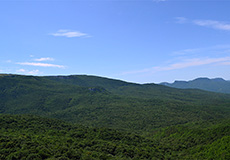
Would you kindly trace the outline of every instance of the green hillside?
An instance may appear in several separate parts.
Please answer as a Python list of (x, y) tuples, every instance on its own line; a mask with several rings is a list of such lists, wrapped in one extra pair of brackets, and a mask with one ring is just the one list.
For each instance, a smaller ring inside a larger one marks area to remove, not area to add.
[(39, 77), (29, 76), (5, 75), (0, 77), (0, 113), (9, 114), (31, 114), (60, 119), (74, 123), (78, 123), (86, 126), (99, 127), (104, 127), (141, 133), (153, 131), (158, 128), (190, 122), (195, 122), (203, 120), (208, 120), (226, 118), (230, 116), (230, 95), (221, 94), (206, 92), (198, 90), (186, 90), (176, 89), (154, 84), (144, 85), (136, 84), (110, 79), (92, 76), (69, 76)]
[(226, 160), (230, 158), (230, 123), (229, 119), (216, 121), (208, 121), (197, 123), (188, 123), (185, 125), (179, 125), (171, 127), (163, 128), (145, 137), (126, 132), (121, 132), (116, 130), (103, 128), (90, 128), (79, 125), (75, 125), (56, 120), (29, 115), (19, 115), (15, 116), (9, 115), (0, 115), (0, 159), (14, 160), (15, 159), (24, 159), (29, 160), (33, 159), (40, 160), (44, 159), (51, 160), (57, 159), (62, 160), (75, 159), (86, 160), (99, 159), (97, 160), (110, 159), (133, 159), (137, 160), (142, 159), (226, 159)]

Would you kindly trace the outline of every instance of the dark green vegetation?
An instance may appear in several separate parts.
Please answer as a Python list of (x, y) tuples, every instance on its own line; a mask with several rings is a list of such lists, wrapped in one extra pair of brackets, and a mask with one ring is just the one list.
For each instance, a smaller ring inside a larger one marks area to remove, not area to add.
[(152, 159), (149, 157), (157, 157), (162, 155), (155, 153), (157, 149), (152, 141), (142, 137), (132, 134), (124, 133), (109, 129), (99, 128), (89, 128), (77, 125), (72, 125), (60, 121), (36, 117), (34, 116), (11, 116), (5, 115), (0, 117), (0, 123), (1, 127), (0, 131), (0, 159), (29, 159), (27, 160), (36, 159), (60, 159), (64, 160), (69, 159), (82, 159), (86, 160), (97, 159), (127, 159), (131, 158), (138, 159)]
[(20, 116), (0, 115), (0, 159), (7, 159), (11, 160), (26, 159), (30, 160), (33, 159), (50, 159), (48, 160), (59, 159), (65, 160), (70, 159), (83, 159), (81, 160), (92, 159), (137, 159), (135, 160), (144, 159), (230, 159), (230, 121), (207, 122), (198, 124), (180, 125), (166, 128), (146, 137), (136, 135), (124, 132), (120, 132), (112, 129), (98, 128), (90, 128), (77, 125), (72, 125), (61, 121), (33, 116)]
[(210, 79), (206, 78), (197, 78), (197, 79), (190, 81), (176, 81), (173, 83), (166, 83), (168, 82), (160, 83), (163, 85), (176, 88), (187, 89), (191, 88), (196, 89), (200, 89), (208, 91), (223, 93), (230, 93), (230, 81), (227, 81), (221, 78)]
[(206, 121), (195, 123), (188, 123), (185, 125), (179, 125), (165, 128), (161, 130), (154, 134), (156, 140), (163, 151), (165, 158), (174, 159), (230, 159), (230, 119), (223, 120), (212, 121)]
[[(2, 118), (0, 147), (4, 148), (3, 153), (6, 158), (21, 156), (28, 159), (28, 153), (34, 153), (30, 156), (33, 156), (44, 159), (43, 154), (40, 154), (39, 147), (45, 148), (45, 152), (46, 158), (56, 159), (62, 156), (71, 159), (77, 159), (70, 156), (77, 156), (83, 159), (90, 159), (94, 158), (103, 159), (109, 159), (110, 156), (114, 159), (165, 159), (170, 158), (179, 159), (222, 159), (227, 159), (230, 147), (229, 136), (230, 98), (230, 94), (225, 94), (215, 93), (192, 89), (179, 89), (153, 84), (138, 84), (94, 76), (79, 75), (67, 76), (52, 76), (44, 77), (9, 75), (0, 75), (0, 113)], [(3, 116), (6, 114), (27, 114), (39, 116), (40, 117), (20, 116)], [(71, 123), (68, 123), (47, 119), (43, 117), (60, 119)], [(76, 137), (70, 135), (82, 133), (84, 136)], [(7, 150), (7, 143), (12, 146)], [(82, 146), (78, 147), (78, 143), (82, 143)], [(120, 145), (124, 150), (120, 149)], [(66, 155), (70, 153), (74, 155)]]
[(48, 77), (18, 76), (14, 75), (0, 76), (0, 113), (17, 114), (31, 114), (60, 119), (88, 126), (101, 127), (106, 127), (115, 129), (139, 132), (144, 132), (153, 130), (157, 128), (163, 127), (195, 121), (225, 118), (230, 116), (230, 95), (211, 93), (198, 90), (184, 90), (171, 88), (154, 84), (144, 85), (129, 83), (121, 81), (91, 76), (70, 76)]

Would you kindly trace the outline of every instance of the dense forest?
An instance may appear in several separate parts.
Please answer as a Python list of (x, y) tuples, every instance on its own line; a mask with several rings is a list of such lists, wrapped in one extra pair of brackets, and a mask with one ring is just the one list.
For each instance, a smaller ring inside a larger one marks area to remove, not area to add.
[(155, 84), (138, 84), (100, 77), (83, 75), (38, 77), (34, 76), (6, 75), (0, 75), (0, 125), (1, 129), (0, 134), (0, 159), (230, 159), (230, 95), (226, 94), (216, 93), (193, 89), (177, 89)]
[(141, 136), (133, 133), (123, 132), (112, 129), (87, 127), (79, 125), (75, 125), (56, 120), (29, 115), (18, 116), (6, 115), (0, 115), (0, 123), (1, 127), (0, 131), (0, 159), (56, 159), (80, 159), (84, 160), (89, 159), (168, 159), (230, 159), (230, 150), (229, 146), (230, 138), (230, 121), (228, 120), (211, 121), (195, 124), (190, 123), (186, 125), (180, 125), (163, 128), (147, 136)]

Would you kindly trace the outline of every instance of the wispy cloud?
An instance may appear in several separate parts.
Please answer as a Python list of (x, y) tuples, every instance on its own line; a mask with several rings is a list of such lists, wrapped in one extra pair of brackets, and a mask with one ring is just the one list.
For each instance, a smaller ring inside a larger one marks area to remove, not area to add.
[(46, 63), (42, 63), (28, 62), (20, 62), (16, 64), (22, 65), (35, 66), (44, 67), (48, 67), (61, 68), (65, 68), (65, 66), (61, 65), (52, 64)]
[(230, 60), (229, 62), (224, 62), (218, 64), (220, 65), (230, 65)]
[(29, 71), (24, 69), (20, 69), (15, 72), (25, 74), (32, 75), (36, 75), (40, 74), (40, 71), (39, 70), (35, 70)]
[(63, 30), (59, 30), (55, 33), (51, 33), (50, 35), (64, 37), (70, 38), (77, 37), (89, 37), (89, 35), (88, 34), (77, 31)]
[(184, 17), (176, 17), (175, 20), (176, 18), (176, 23), (189, 23), (200, 26), (205, 27), (207, 27), (220, 30), (230, 31), (230, 22), (226, 22), (214, 20), (203, 20), (199, 19), (195, 20), (190, 20)]
[(176, 23), (186, 23), (187, 22), (187, 18), (183, 17), (175, 17)]
[(212, 28), (222, 30), (230, 31), (230, 23), (218, 21), (210, 20), (194, 20), (193, 23), (200, 26), (203, 26)]
[(46, 57), (44, 58), (34, 59), (34, 61), (54, 61), (54, 58)]
[(15, 72), (25, 72), (27, 70), (23, 69), (20, 69)]
[(172, 55), (186, 55), (201, 54), (202, 52), (205, 53), (210, 53), (208, 54), (215, 53), (220, 54), (224, 53), (228, 53), (229, 55), (230, 51), (230, 45), (228, 44), (224, 45), (217, 45), (205, 47), (199, 48), (192, 48), (176, 51), (173, 52)]
[(186, 68), (199, 66), (212, 64), (219, 65), (230, 65), (230, 57), (223, 57), (219, 58), (200, 58), (186, 59), (182, 61), (166, 65), (167, 66), (158, 66), (150, 68), (145, 68), (147, 69), (133, 71), (127, 72), (123, 72), (122, 75), (134, 74), (147, 73), (153, 73), (157, 72), (164, 71), (176, 70)]
[(6, 63), (12, 63), (12, 60), (7, 60)]
[(204, 59), (199, 58), (189, 59), (185, 60), (182, 62), (175, 63), (165, 67), (155, 67), (156, 71), (165, 71), (170, 70), (181, 69), (185, 68), (198, 66), (211, 64), (225, 62), (230, 61), (230, 57), (225, 57), (221, 58), (202, 58)]

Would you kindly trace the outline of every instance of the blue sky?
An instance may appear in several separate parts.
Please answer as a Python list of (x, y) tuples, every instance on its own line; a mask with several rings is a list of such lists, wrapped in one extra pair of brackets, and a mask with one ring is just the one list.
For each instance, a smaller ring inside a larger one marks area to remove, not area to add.
[(175, 80), (190, 80), (199, 77), (207, 77), (212, 78), (221, 77), (230, 81), (230, 21), (229, 12), (230, 2), (218, 0), (177, 0), (131, 0), (121, 1), (115, 0), (111, 1), (107, 0), (61, 1), (42, 0), (22, 1), (19, 0), (9, 1), (0, 0), (0, 40), (1, 44), (0, 51), (0, 73), (6, 73), (43, 76), (44, 75), (59, 75), (82, 74), (95, 75), (124, 80), (132, 82), (143, 83), (173, 82)]

